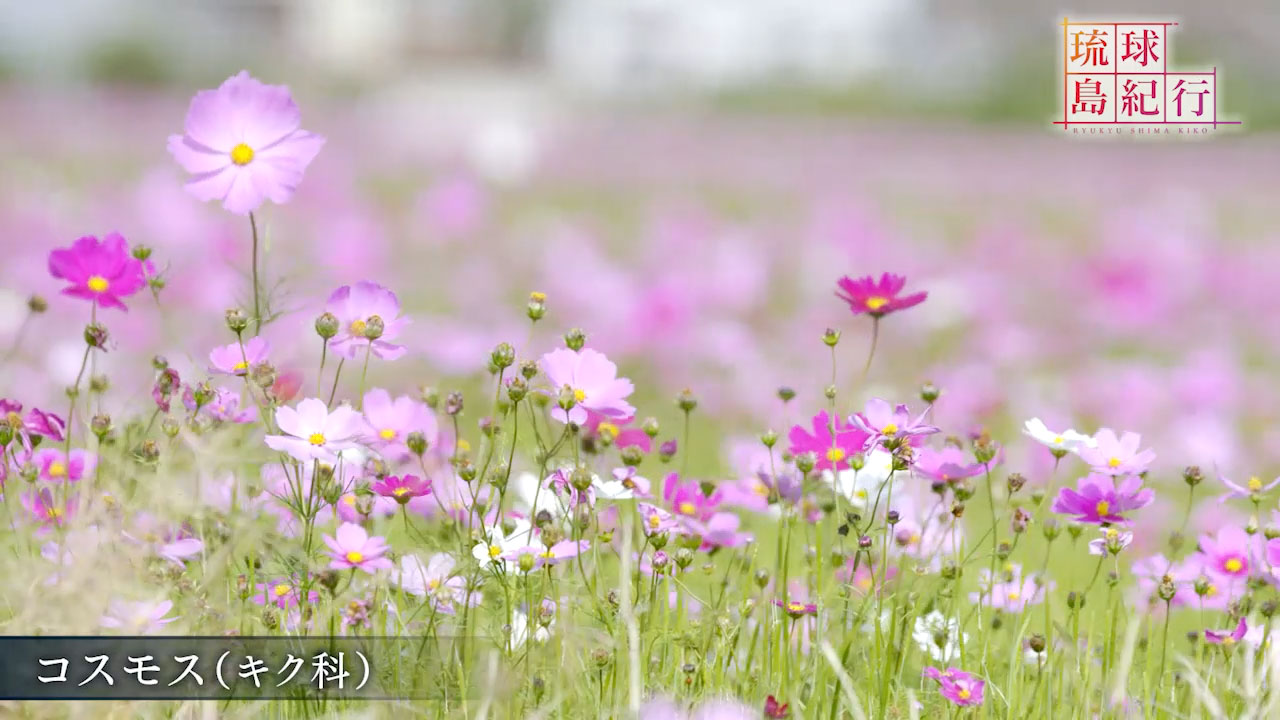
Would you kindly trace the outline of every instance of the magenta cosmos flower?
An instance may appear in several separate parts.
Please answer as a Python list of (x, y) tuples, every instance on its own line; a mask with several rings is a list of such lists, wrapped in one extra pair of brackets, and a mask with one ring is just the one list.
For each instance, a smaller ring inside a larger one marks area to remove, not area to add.
[(1219, 529), (1216, 535), (1203, 534), (1199, 539), (1199, 548), (1206, 570), (1228, 580), (1240, 580), (1247, 579), (1252, 569), (1251, 558), (1260, 555), (1258, 543), (1240, 527), (1233, 525), (1228, 525)]
[(210, 371), (216, 373), (229, 375), (244, 376), (250, 368), (266, 360), (270, 351), (270, 345), (266, 340), (260, 337), (254, 337), (245, 342), (242, 346), (239, 342), (217, 347), (209, 353)]
[(409, 396), (399, 396), (393, 400), (387, 390), (375, 389), (365, 393), (362, 405), (366, 426), (366, 441), (390, 459), (406, 460), (413, 456), (406, 443), (408, 435), (415, 432), (422, 434), (428, 448), (435, 448), (438, 440), (438, 425), (434, 413), (423, 403)]
[(883, 399), (873, 398), (866, 403), (863, 412), (850, 416), (850, 423), (869, 435), (868, 446), (882, 444), (887, 440), (903, 438), (910, 440), (921, 436), (939, 432), (939, 428), (923, 423), (927, 409), (918, 416), (912, 418), (906, 405), (902, 404), (893, 406)]
[(940, 450), (934, 450), (930, 448), (921, 448), (915, 455), (912, 466), (916, 472), (930, 479), (946, 482), (950, 482), (983, 474), (1000, 462), (1000, 453), (986, 464), (978, 463), (959, 448), (952, 445), (948, 445)]
[(244, 71), (226, 80), (217, 90), (201, 90), (191, 101), (182, 135), (170, 135), (167, 149), (182, 167), (194, 176), (186, 184), (187, 191), (201, 201), (221, 200), (225, 209), (241, 216), (255, 210), (267, 199), (278, 204), (287, 203), (300, 182), (307, 167), (326, 141), (323, 137), (300, 129), (300, 113), (287, 87), (266, 85)]
[(58, 448), (41, 448), (33, 454), (31, 460), (38, 469), (41, 479), (51, 482), (75, 482), (92, 473), (96, 465), (96, 456), (91, 452), (79, 449), (73, 450), (68, 455)]
[(414, 475), (405, 475), (403, 476), (388, 476), (372, 484), (369, 488), (379, 496), (392, 498), (398, 503), (402, 505), (409, 503), (413, 498), (428, 495), (431, 490), (431, 479), (423, 480)]
[(814, 467), (819, 470), (844, 470), (850, 467), (849, 461), (852, 456), (863, 451), (869, 437), (867, 433), (847, 423), (842, 418), (836, 417), (833, 437), (831, 418), (826, 411), (822, 411), (813, 417), (811, 422), (812, 434), (801, 425), (796, 425), (790, 431), (788, 437), (791, 444), (789, 450), (792, 456), (811, 451), (817, 459)]
[(1145, 507), (1154, 500), (1154, 490), (1142, 487), (1142, 479), (1134, 474), (1119, 479), (1108, 475), (1092, 474), (1079, 480), (1075, 489), (1065, 487), (1061, 489), (1051, 508), (1053, 512), (1076, 516), (1076, 521), (1097, 524), (1130, 522), (1122, 514)]
[(118, 233), (111, 233), (101, 241), (93, 236), (80, 237), (71, 247), (53, 250), (49, 255), (48, 268), (51, 276), (71, 283), (62, 290), (62, 294), (89, 300), (103, 307), (113, 307), (128, 311), (121, 299), (140, 291), (146, 284), (142, 262), (132, 257), (125, 239)]
[(58, 502), (48, 488), (42, 488), (38, 491), (33, 491), (22, 494), (22, 503), (35, 521), (41, 525), (42, 531), (49, 528), (63, 526), (75, 513), (77, 505), (75, 495), (69, 496), (64, 503)]
[(856, 279), (845, 276), (839, 280), (836, 295), (847, 303), (854, 314), (869, 314), (875, 319), (890, 313), (912, 307), (921, 303), (927, 298), (927, 292), (923, 292), (902, 296), (906, 281), (905, 277), (884, 272), (878, 282), (871, 275)]
[(264, 438), (267, 445), (273, 449), (284, 452), (301, 461), (318, 460), (331, 463), (336, 461), (336, 453), (358, 446), (354, 440), (362, 431), (364, 427), (360, 414), (344, 404), (330, 412), (324, 402), (316, 398), (310, 398), (300, 402), (296, 408), (282, 407), (276, 411), (277, 426), (288, 435), (269, 435)]
[(926, 667), (923, 672), (924, 677), (938, 681), (940, 694), (945, 698), (960, 707), (976, 706), (982, 704), (983, 700), (985, 681), (974, 675), (956, 668), (949, 668), (943, 671), (933, 667)]
[(1157, 455), (1151, 449), (1140, 450), (1141, 437), (1138, 433), (1126, 432), (1119, 438), (1110, 428), (1101, 428), (1094, 437), (1096, 445), (1092, 447), (1082, 447), (1077, 451), (1080, 457), (1092, 467), (1093, 472), (1110, 475), (1140, 474), (1146, 471)]
[[(377, 357), (384, 360), (394, 360), (406, 354), (405, 347), (391, 343), (411, 320), (400, 316), (400, 304), (396, 295), (385, 287), (369, 281), (362, 281), (352, 286), (343, 286), (334, 291), (327, 301), (326, 310), (334, 315), (339, 321), (338, 334), (329, 342), (329, 348), (350, 360), (368, 349)], [(367, 337), (368, 326), (374, 317), (381, 321), (383, 328), (381, 335), (372, 340)]]
[(324, 536), (324, 540), (330, 549), (331, 560), (330, 569), (360, 569), (370, 573), (382, 569), (389, 569), (393, 567), (392, 562), (384, 556), (388, 548), (383, 538), (375, 536), (371, 538), (362, 526), (350, 522), (341, 524), (336, 533), (336, 537)]
[(1232, 630), (1218, 630), (1204, 629), (1204, 635), (1205, 641), (1210, 644), (1224, 645), (1231, 646), (1243, 639), (1248, 631), (1248, 627), (1245, 618), (1241, 617), (1236, 627)]
[(543, 355), (540, 365), (552, 386), (553, 400), (557, 393), (567, 388), (574, 400), (573, 406), (567, 410), (559, 406), (552, 410), (552, 416), (559, 421), (583, 425), (587, 420), (590, 411), (608, 418), (624, 419), (634, 415), (635, 409), (625, 400), (635, 390), (631, 380), (617, 377), (617, 366), (602, 354), (592, 349), (584, 349), (577, 352), (563, 347)]

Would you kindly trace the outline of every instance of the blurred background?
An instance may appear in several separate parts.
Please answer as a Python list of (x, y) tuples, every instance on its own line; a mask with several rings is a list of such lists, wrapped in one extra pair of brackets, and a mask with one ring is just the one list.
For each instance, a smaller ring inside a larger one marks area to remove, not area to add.
[[(836, 371), (843, 408), (874, 394), (915, 404), (918, 385), (930, 379), (944, 390), (934, 420), (955, 435), (986, 426), (1011, 445), (1009, 468), (1040, 474), (1048, 467), (1015, 433), (1031, 415), (1091, 432), (1101, 425), (1143, 432), (1166, 478), (1193, 461), (1235, 475), (1280, 474), (1280, 330), (1276, 195), (1280, 187), (1280, 5), (1239, 0), (1228, 8), (1183, 0), (1127, 3), (1127, 19), (1178, 19), (1171, 65), (1219, 67), (1222, 112), (1244, 120), (1244, 129), (1191, 141), (1080, 140), (1056, 131), (1061, 6), (1037, 0), (865, 0), (855, 3), (784, 0), (365, 0), (174, 2), (144, 0), (1, 1), (0, 21), (0, 348), (17, 347), (0, 372), (0, 392), (42, 403), (75, 378), (84, 305), (61, 299), (43, 267), (49, 249), (113, 230), (154, 249), (169, 284), (158, 305), (139, 296), (129, 314), (107, 316), (117, 347), (103, 359), (122, 413), (145, 411), (151, 353), (163, 353), (189, 377), (200, 378), (208, 348), (228, 340), (221, 312), (247, 297), (248, 223), (187, 196), (164, 141), (181, 127), (189, 98), (240, 70), (293, 89), (306, 128), (330, 138), (291, 204), (263, 210), (274, 309), (286, 313), (268, 329), (278, 365), (314, 375), (319, 346), (310, 326), (329, 290), (368, 278), (397, 290), (412, 321), (409, 358), (370, 370), (377, 382), (407, 393), (420, 384), (480, 389), (489, 348), (506, 339), (529, 357), (554, 347), (563, 331), (578, 326), (637, 383), (639, 413), (677, 423), (672, 397), (687, 386), (700, 397), (700, 442), (728, 443), (770, 426), (781, 430), (819, 410), (832, 369), (822, 330), (842, 329)], [(931, 298), (917, 309), (886, 319), (868, 385), (849, 393), (866, 357), (870, 327), (833, 297), (837, 278), (900, 271)], [(530, 290), (547, 292), (550, 315), (531, 334), (521, 309)], [(1072, 17), (1118, 17), (1114, 2), (1076, 0)], [(52, 298), (50, 313), (28, 320), (25, 300), (34, 292)], [(728, 473), (727, 454), (707, 453), (700, 472)], [(777, 400), (779, 384), (797, 389), (790, 407)]]

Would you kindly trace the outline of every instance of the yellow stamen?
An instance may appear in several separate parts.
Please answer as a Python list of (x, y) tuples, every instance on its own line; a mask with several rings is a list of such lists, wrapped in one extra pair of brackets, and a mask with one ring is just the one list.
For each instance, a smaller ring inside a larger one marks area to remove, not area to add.
[(1059, 435), (1060, 436), (1055, 436), (1053, 440), (1053, 443), (1057, 444), (1061, 444), (1065, 441), (1063, 437)]
[(958, 690), (957, 695), (961, 700), (966, 700), (970, 698), (971, 694), (969, 690), (962, 688)]
[(502, 554), (502, 550), (500, 546), (496, 545), (489, 545), (488, 552), (491, 558), (497, 558)]
[(895, 435), (898, 431), (898, 426), (894, 423), (889, 423), (883, 427), (882, 434), (887, 436), (891, 436)]
[(878, 310), (889, 303), (889, 299), (879, 296), (873, 296), (865, 300), (865, 304), (866, 308), (872, 311)]
[(661, 523), (661, 518), (657, 514), (649, 515), (648, 523), (653, 530), (659, 527)]
[(573, 394), (574, 398), (577, 403), (582, 403), (586, 398), (586, 394), (583, 390), (579, 389), (574, 389)]
[(290, 585), (284, 584), (277, 584), (274, 588), (274, 592), (277, 597), (282, 597), (290, 593), (291, 589)]
[(63, 512), (61, 508), (52, 507), (47, 509), (46, 516), (51, 519), (56, 519), (62, 516)]
[(686, 501), (679, 504), (678, 509), (681, 514), (688, 515), (692, 515), (696, 513), (696, 506), (692, 503)]
[(395, 429), (389, 428), (385, 428), (380, 431), (379, 435), (381, 439), (389, 441), (395, 439), (397, 433)]
[(52, 461), (48, 468), (48, 474), (50, 477), (59, 478), (67, 476), (67, 467), (62, 461)]
[(321, 446), (325, 444), (326, 440), (325, 436), (321, 433), (316, 432), (310, 435), (308, 439), (310, 444), (314, 446)]
[(1015, 602), (1020, 599), (1020, 592), (1014, 591), (1007, 593), (1008, 599)]
[(754, 485), (753, 489), (756, 494), (764, 497), (768, 497), (770, 493), (768, 486), (762, 483), (757, 483), (759, 484)]
[(1218, 595), (1218, 587), (1214, 584), (1210, 583), (1207, 587), (1206, 596), (1212, 597)]
[(1098, 502), (1095, 508), (1096, 515), (1103, 516), (1110, 515), (1110, 506), (1109, 501), (1103, 500)]
[(1257, 492), (1261, 490), (1263, 486), (1262, 481), (1258, 477), (1254, 476), (1249, 478), (1248, 483), (1248, 487), (1251, 492)]
[(349, 325), (350, 334), (357, 336), (363, 336), (367, 327), (365, 320), (355, 320)]
[(230, 156), (233, 163), (240, 166), (246, 165), (254, 159), (254, 150), (246, 144), (241, 143), (234, 146), (230, 152)]
[(798, 614), (803, 612), (807, 609), (803, 603), (793, 601), (787, 604), (788, 610), (794, 613)]
[(1117, 457), (1113, 457), (1108, 460), (1108, 466), (1112, 468), (1116, 468), (1120, 465), (1122, 461)]
[(427, 581), (427, 585), (428, 589), (433, 591), (438, 589), (442, 582), (438, 579), (433, 578)]
[(356, 503), (356, 496), (350, 494), (343, 496), (342, 500), (346, 505), (350, 506), (354, 506)]
[(109, 288), (110, 284), (108, 280), (98, 275), (93, 275), (87, 280), (86, 284), (89, 289), (96, 293), (103, 293)]
[(542, 292), (535, 291), (530, 293), (529, 297), (531, 301), (538, 303), (543, 303), (546, 299), (546, 294)]
[(844, 450), (837, 447), (832, 447), (826, 453), (827, 460), (833, 463), (839, 463), (845, 458), (846, 454)]
[(358, 564), (362, 562), (364, 558), (363, 554), (358, 551), (349, 551), (345, 556), (347, 561), (353, 564)]
[(460, 438), (457, 442), (457, 449), (461, 452), (468, 452), (471, 448), (469, 441)]
[(248, 366), (247, 362), (242, 361), (237, 363), (233, 367), (233, 371), (242, 371), (246, 370)]
[[(597, 431), (601, 436), (608, 435), (613, 439), (617, 438), (620, 432), (617, 426), (609, 422), (601, 422), (597, 427)], [(575, 398), (577, 398), (577, 392), (575, 392)]]
[(1237, 573), (1241, 571), (1243, 567), (1243, 561), (1239, 558), (1233, 557), (1225, 561), (1224, 568), (1231, 573)]
[(402, 497), (408, 493), (409, 489), (406, 487), (401, 486), (394, 489), (392, 494), (398, 497)]

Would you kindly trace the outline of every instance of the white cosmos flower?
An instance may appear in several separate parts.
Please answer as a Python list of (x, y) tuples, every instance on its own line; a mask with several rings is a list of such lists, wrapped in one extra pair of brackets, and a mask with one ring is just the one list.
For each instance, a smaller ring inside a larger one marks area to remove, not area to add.
[[(528, 638), (529, 620), (527, 613), (517, 609), (513, 613), (510, 635), (511, 650), (518, 649), (524, 645)], [(546, 642), (550, 637), (549, 627), (538, 626), (533, 635), (534, 641), (540, 643)], [(553, 619), (550, 624), (555, 624)]]
[(1039, 418), (1033, 418), (1025, 422), (1024, 433), (1043, 445), (1054, 451), (1062, 453), (1069, 452), (1076, 452), (1082, 448), (1091, 448), (1097, 446), (1094, 438), (1069, 428), (1060, 432), (1051, 431)]
[(610, 500), (628, 500), (638, 497), (648, 497), (651, 482), (636, 474), (636, 468), (630, 467), (613, 469), (611, 480), (602, 480), (599, 476), (593, 475), (593, 483), (596, 493), (600, 498)]
[(862, 511), (871, 506), (892, 473), (893, 461), (892, 454), (882, 449), (876, 449), (865, 454), (865, 463), (861, 470), (846, 469), (833, 476), (830, 470), (824, 471), (822, 477), (827, 484), (833, 484), (838, 492), (848, 498), (855, 510)]
[(533, 543), (530, 523), (517, 518), (516, 525), (508, 535), (499, 524), (487, 530), (485, 541), (477, 544), (473, 547), (472, 554), (482, 567), (497, 569), (502, 566), (509, 572), (515, 572), (518, 563), (511, 560), (504, 560), (503, 557)]

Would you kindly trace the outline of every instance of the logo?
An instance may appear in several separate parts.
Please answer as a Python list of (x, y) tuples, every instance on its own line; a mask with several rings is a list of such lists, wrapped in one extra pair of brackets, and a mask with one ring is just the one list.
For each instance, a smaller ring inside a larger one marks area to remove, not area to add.
[(1242, 121), (1220, 117), (1217, 68), (1187, 70), (1170, 68), (1170, 35), (1179, 23), (1168, 21), (1123, 22), (1077, 21), (1062, 19), (1062, 84), (1060, 120), (1053, 122), (1066, 132), (1078, 135), (1209, 135), (1223, 128), (1240, 126)]

